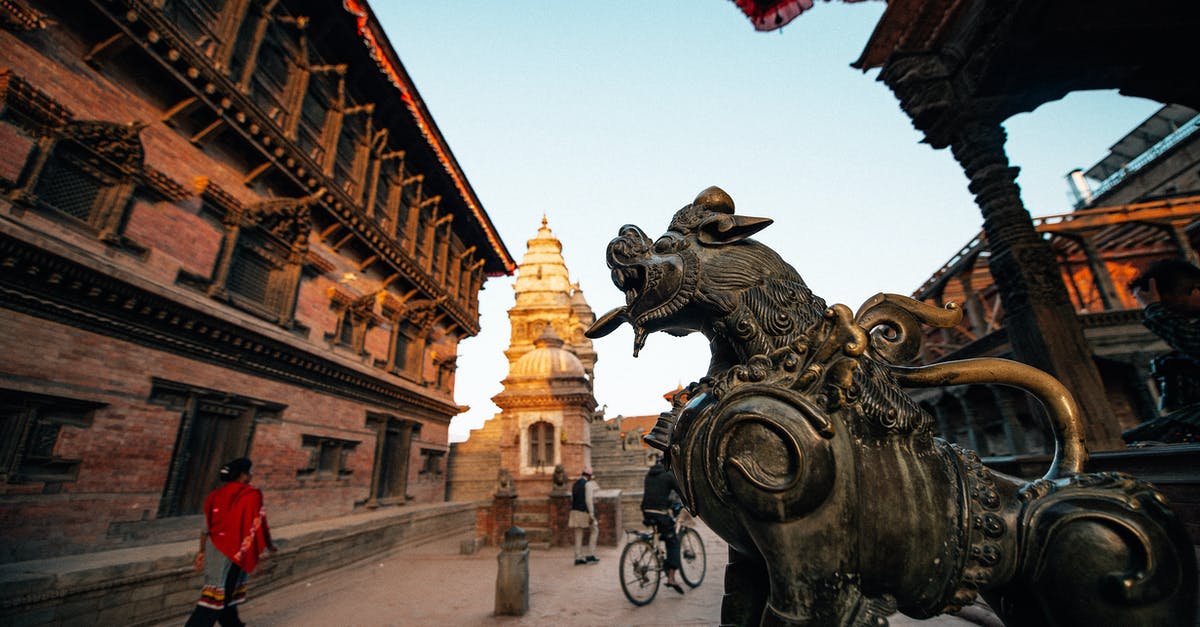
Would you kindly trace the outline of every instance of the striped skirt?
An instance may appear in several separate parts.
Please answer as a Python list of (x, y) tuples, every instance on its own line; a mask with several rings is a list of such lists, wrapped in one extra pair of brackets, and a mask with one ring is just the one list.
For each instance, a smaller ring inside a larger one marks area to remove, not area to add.
[(246, 573), (226, 556), (214, 547), (211, 540), (206, 540), (204, 584), (198, 606), (219, 610), (239, 604), (245, 600), (248, 577)]

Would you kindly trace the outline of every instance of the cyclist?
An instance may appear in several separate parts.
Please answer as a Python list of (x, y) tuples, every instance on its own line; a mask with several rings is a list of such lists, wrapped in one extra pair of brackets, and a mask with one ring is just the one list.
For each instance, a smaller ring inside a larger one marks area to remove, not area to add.
[(679, 493), (679, 486), (673, 474), (665, 469), (660, 456), (649, 470), (644, 481), (644, 490), (641, 505), (643, 516), (643, 524), (655, 527), (666, 546), (666, 560), (664, 565), (667, 575), (666, 586), (683, 595), (684, 590), (675, 579), (675, 575), (681, 565), (680, 556), (680, 539), (676, 532), (673, 513), (672, 491)]

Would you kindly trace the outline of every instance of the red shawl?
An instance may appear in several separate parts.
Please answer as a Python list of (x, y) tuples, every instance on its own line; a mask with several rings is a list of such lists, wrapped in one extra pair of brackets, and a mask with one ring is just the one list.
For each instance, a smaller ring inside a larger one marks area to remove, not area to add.
[(257, 564), (259, 555), (270, 544), (270, 535), (263, 507), (263, 498), (260, 490), (244, 483), (232, 481), (211, 492), (205, 500), (204, 509), (209, 536), (214, 546), (247, 573), (252, 573)]

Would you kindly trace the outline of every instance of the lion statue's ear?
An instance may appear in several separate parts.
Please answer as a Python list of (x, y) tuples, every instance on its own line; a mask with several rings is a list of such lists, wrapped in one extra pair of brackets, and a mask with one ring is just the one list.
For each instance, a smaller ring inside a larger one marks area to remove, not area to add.
[(713, 214), (703, 220), (697, 228), (697, 237), (702, 244), (716, 245), (728, 244), (739, 241), (755, 234), (773, 223), (773, 219), (723, 214)]

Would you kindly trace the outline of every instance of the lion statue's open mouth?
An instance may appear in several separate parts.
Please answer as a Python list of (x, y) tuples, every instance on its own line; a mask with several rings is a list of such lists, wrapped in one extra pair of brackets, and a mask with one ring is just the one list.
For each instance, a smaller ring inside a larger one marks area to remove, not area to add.
[[(920, 352), (925, 326), (953, 327), (963, 318), (958, 306), (936, 307), (897, 294), (878, 294), (854, 312), (841, 303), (828, 306), (774, 250), (749, 237), (772, 223), (767, 219), (735, 215), (729, 195), (713, 186), (675, 213), (666, 232), (653, 240), (635, 225), (624, 225), (606, 249), (606, 262), (627, 303), (600, 317), (586, 335), (598, 339), (627, 321), (633, 327), (635, 357), (651, 332), (704, 334), (712, 354), (707, 374), (678, 394), (643, 441), (664, 453), (667, 465), (678, 477), (684, 502), (731, 546), (721, 623), (757, 625), (886, 625), (886, 616), (898, 610), (922, 619), (974, 601), (980, 593), (1012, 625), (1191, 625), (1196, 609), (1197, 570), (1186, 532), (1153, 485), (1119, 473), (1086, 473), (1082, 422), (1071, 394), (1049, 375), (1024, 364), (990, 357), (907, 367)], [(1055, 435), (1056, 453), (1044, 477), (1028, 482), (989, 471), (976, 454), (935, 436), (933, 419), (903, 388), (1004, 384), (1027, 390), (1044, 405)]]

